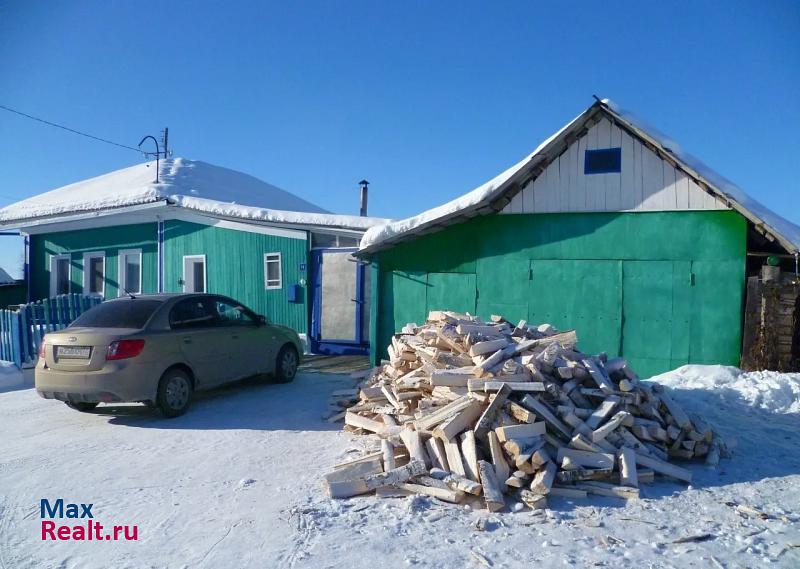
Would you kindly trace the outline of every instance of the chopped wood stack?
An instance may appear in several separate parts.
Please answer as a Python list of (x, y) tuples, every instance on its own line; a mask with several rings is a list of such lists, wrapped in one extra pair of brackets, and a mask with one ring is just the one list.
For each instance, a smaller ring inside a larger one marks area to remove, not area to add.
[(669, 460), (702, 458), (714, 466), (727, 449), (703, 419), (689, 415), (657, 384), (642, 383), (624, 359), (578, 352), (576, 331), (559, 332), (549, 325), (529, 326), (524, 320), (515, 325), (494, 315), (489, 323), (465, 314), (434, 310), (423, 327), (410, 324), (394, 336), (388, 349), (390, 360), (372, 371), (359, 390), (336, 392), (334, 401), (347, 409), (328, 418), (334, 422), (343, 416), (347, 431), (379, 436), (381, 449), (336, 467), (325, 479), (331, 497), (344, 497), (376, 491), (380, 495), (415, 492), (458, 504), (470, 496), (482, 498), (490, 512), (504, 508), (507, 494), (535, 509), (546, 507), (548, 496), (584, 497), (588, 494), (637, 499), (640, 484), (652, 482), (657, 474), (690, 483), (692, 473)]

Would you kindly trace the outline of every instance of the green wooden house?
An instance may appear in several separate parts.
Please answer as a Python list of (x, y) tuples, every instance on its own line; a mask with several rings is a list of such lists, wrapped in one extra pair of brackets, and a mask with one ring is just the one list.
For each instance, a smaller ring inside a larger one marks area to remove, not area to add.
[(358, 256), (372, 263), (372, 344), (377, 347), (373, 358), (383, 357), (392, 335), (408, 322), (423, 322), (429, 309), (446, 309), (472, 313), (484, 318), (496, 313), (513, 319), (577, 329), (582, 350), (625, 356), (639, 373), (650, 375), (689, 363), (739, 364), (746, 276), (756, 274), (769, 255), (782, 259), (785, 270), (796, 271), (800, 229), (758, 204), (738, 188), (609, 101), (598, 101), (511, 168), (464, 196), (419, 215), (367, 231)]
[(369, 341), (362, 306), (368, 304), (363, 267), (350, 259), (365, 229), (387, 220), (332, 214), (297, 196), (245, 174), (203, 162), (176, 158), (161, 161), (156, 182), (156, 162), (141, 164), (56, 189), (0, 209), (0, 227), (20, 229), (26, 244), (26, 278), (30, 300), (77, 292), (109, 299), (123, 295), (163, 292), (212, 292), (231, 296), (277, 323), (288, 325), (307, 337), (315, 350), (364, 351)]

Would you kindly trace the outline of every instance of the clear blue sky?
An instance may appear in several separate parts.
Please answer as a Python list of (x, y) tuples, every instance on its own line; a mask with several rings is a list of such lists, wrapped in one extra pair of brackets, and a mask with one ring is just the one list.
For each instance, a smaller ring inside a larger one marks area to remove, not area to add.
[[(800, 223), (797, 171), (800, 124), (800, 2), (399, 2), (377, 1), (283, 2), (99, 2), (0, 1), (0, 103), (132, 146), (167, 125), (175, 154), (245, 171), (338, 213), (357, 213), (357, 180), (371, 180), (370, 214), (401, 218), (459, 196), (514, 163), (592, 102), (592, 94), (611, 98), (666, 133), (771, 208)], [(0, 111), (0, 205), (141, 161), (138, 154), (85, 139)], [(18, 239), (0, 238), (0, 265), (16, 274), (20, 255)]]

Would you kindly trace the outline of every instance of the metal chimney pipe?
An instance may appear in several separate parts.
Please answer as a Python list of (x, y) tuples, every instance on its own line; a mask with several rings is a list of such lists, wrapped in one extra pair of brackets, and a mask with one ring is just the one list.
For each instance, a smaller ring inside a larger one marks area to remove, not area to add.
[(359, 183), (361, 187), (360, 196), (360, 216), (365, 217), (367, 216), (368, 196), (368, 187), (369, 183), (366, 179), (362, 179)]

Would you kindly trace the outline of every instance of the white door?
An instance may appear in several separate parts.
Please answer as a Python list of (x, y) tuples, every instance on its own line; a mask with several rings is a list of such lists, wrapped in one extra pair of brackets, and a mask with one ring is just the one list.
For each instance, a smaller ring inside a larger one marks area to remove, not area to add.
[(203, 293), (207, 291), (206, 259), (204, 255), (196, 255), (192, 256), (183, 256), (183, 292), (191, 292)]

